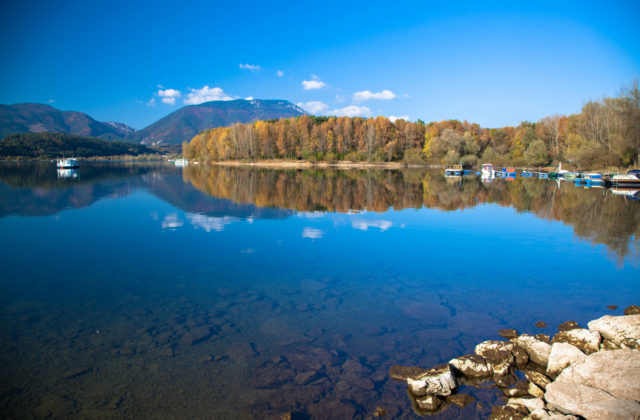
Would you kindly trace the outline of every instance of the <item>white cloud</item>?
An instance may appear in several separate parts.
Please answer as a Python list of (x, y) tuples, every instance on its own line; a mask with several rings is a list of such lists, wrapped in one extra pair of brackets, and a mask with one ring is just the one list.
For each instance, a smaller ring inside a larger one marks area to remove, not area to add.
[(284, 71), (280, 70), (279, 69), (276, 73), (276, 74), (278, 77), (282, 77), (284, 75)]
[(397, 97), (392, 91), (388, 90), (384, 90), (380, 92), (372, 92), (368, 90), (363, 90), (365, 91), (355, 92), (352, 99), (355, 101), (380, 100), (391, 100), (397, 98)]
[(302, 237), (304, 238), (317, 239), (322, 238), (324, 232), (321, 230), (313, 228), (308, 227), (304, 227), (302, 233)]
[(392, 115), (388, 117), (391, 122), (394, 123), (396, 122), (394, 121), (401, 119), (407, 121), (409, 121), (409, 117), (408, 115), (400, 116), (396, 116)]
[(206, 85), (200, 89), (189, 88), (190, 92), (184, 100), (184, 103), (190, 105), (195, 105), (210, 101), (223, 100), (221, 101), (233, 100), (234, 98), (224, 93), (223, 89), (217, 87), (211, 88), (207, 85)]
[(320, 78), (316, 75), (312, 75), (312, 80), (306, 80), (302, 81), (303, 89), (306, 90), (312, 90), (319, 89), (323, 88), (327, 86), (327, 84), (320, 80)]
[(380, 229), (381, 232), (388, 230), (393, 224), (391, 221), (381, 220), (370, 221), (360, 220), (352, 220), (352, 226), (353, 228), (365, 231), (370, 227), (374, 227)]
[(239, 65), (240, 68), (245, 70), (249, 70), (253, 72), (257, 72), (261, 70), (262, 69), (260, 65), (242, 64), (241, 62)]
[(155, 106), (155, 98), (151, 98), (146, 104), (148, 106)]
[(254, 100), (254, 97), (253, 96), (249, 96), (244, 99), (246, 100), (250, 100), (248, 101)]
[(312, 114), (318, 115), (327, 111), (329, 107), (328, 105), (320, 101), (309, 101), (311, 102), (302, 103), (298, 103), (297, 105)]
[(182, 95), (180, 91), (175, 89), (160, 89), (157, 91), (157, 95), (162, 98), (162, 102), (167, 104), (174, 105), (176, 101), (176, 98), (178, 98), (182, 96)]
[(50, 99), (46, 102), (50, 103), (54, 103), (56, 101), (54, 99)]
[(352, 116), (367, 116), (371, 114), (371, 111), (368, 107), (364, 106), (351, 105), (342, 108), (333, 110), (328, 112), (329, 115), (354, 117)]

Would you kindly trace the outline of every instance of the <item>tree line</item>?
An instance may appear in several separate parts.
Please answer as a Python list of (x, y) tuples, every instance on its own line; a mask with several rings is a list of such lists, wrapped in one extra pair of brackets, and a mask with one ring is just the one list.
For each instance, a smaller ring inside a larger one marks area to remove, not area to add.
[(624, 88), (617, 97), (587, 102), (578, 114), (548, 116), (535, 123), (523, 122), (516, 127), (486, 128), (466, 121), (450, 120), (426, 123), (420, 120), (413, 122), (400, 119), (393, 122), (382, 116), (373, 118), (351, 117), (322, 117), (305, 115), (293, 118), (235, 124), (229, 127), (219, 127), (200, 133), (182, 146), (183, 157), (204, 162), (234, 160), (290, 159), (294, 160), (390, 162), (452, 164), (460, 162), (466, 167), (474, 167), (483, 162), (529, 166), (541, 166), (562, 161), (579, 168), (639, 166), (640, 162), (640, 89), (636, 80), (629, 88)]

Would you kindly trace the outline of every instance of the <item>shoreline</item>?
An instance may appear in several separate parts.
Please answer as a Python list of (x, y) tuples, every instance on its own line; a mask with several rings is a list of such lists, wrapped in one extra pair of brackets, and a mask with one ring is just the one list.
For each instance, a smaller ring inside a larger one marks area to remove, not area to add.
[(265, 160), (263, 161), (246, 162), (240, 161), (217, 161), (201, 163), (207, 165), (230, 166), (246, 166), (257, 167), (280, 168), (299, 168), (303, 169), (318, 168), (362, 169), (369, 168), (396, 169), (423, 168), (440, 168), (444, 165), (422, 164), (410, 164), (402, 162), (358, 162), (348, 161), (326, 162), (322, 161), (318, 162), (314, 162), (306, 160), (299, 161), (293, 160)]
[[(457, 392), (462, 385), (486, 388), (488, 384), (502, 392), (505, 404), (493, 406), (490, 418), (494, 420), (511, 419), (613, 419), (640, 418), (640, 306), (631, 305), (619, 316), (605, 315), (588, 323), (585, 329), (572, 320), (558, 325), (558, 332), (552, 338), (545, 334), (520, 334), (515, 330), (500, 330), (498, 334), (509, 341), (490, 340), (477, 344), (474, 354), (464, 355), (432, 368), (393, 366), (389, 369), (389, 378), (407, 382), (409, 396), (414, 412), (421, 416), (441, 413), (453, 405), (463, 408), (475, 400), (471, 395)], [(547, 325), (540, 320), (536, 325), (543, 329)]]

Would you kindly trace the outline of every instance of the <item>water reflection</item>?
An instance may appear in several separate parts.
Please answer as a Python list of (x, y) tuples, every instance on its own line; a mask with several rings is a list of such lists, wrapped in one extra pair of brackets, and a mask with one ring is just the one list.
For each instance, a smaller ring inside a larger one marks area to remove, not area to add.
[[(451, 177), (443, 177), (440, 171), (413, 170), (399, 171), (367, 170), (272, 170), (200, 165), (184, 168), (184, 179), (206, 194), (222, 198), (227, 198), (239, 203), (250, 203), (263, 207), (277, 207), (311, 214), (315, 211), (350, 212), (356, 210), (383, 211), (425, 207), (451, 211), (460, 210), (490, 203), (513, 207), (520, 212), (530, 212), (543, 219), (558, 221), (571, 225), (579, 238), (605, 245), (621, 259), (628, 257), (640, 259), (639, 245), (640, 231), (640, 205), (636, 202), (623, 199), (638, 197), (637, 191), (618, 191), (578, 187), (572, 184), (533, 178), (520, 178), (509, 180), (496, 179), (489, 183), (477, 176), (461, 177), (451, 182)], [(378, 227), (382, 232), (391, 226), (389, 221), (365, 222), (354, 220), (354, 227), (365, 230), (369, 227)]]

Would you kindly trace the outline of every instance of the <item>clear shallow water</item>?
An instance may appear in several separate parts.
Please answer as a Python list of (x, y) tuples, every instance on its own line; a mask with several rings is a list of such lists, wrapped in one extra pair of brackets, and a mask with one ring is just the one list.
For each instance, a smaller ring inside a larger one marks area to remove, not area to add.
[[(525, 179), (484, 184), (475, 176), (450, 184), (438, 171), (286, 171), (209, 167), (176, 168), (162, 164), (86, 164), (75, 179), (59, 179), (52, 164), (0, 164), (0, 412), (3, 417), (39, 417), (268, 418), (290, 412), (299, 418), (370, 418), (378, 406), (390, 411), (388, 417), (414, 417), (404, 384), (387, 378), (388, 368), (395, 364), (429, 367), (471, 351), (480, 340), (497, 339), (498, 328), (514, 328), (522, 332), (554, 334), (556, 325), (569, 319), (583, 323), (640, 301), (638, 235), (640, 228), (640, 203), (600, 190), (589, 190), (545, 180)], [(465, 389), (482, 404), (450, 409), (437, 417), (485, 418), (501, 397), (495, 389)], [(540, 319), (550, 324), (546, 330), (533, 326)], [(613, 303), (621, 308), (613, 311), (604, 308)]]

